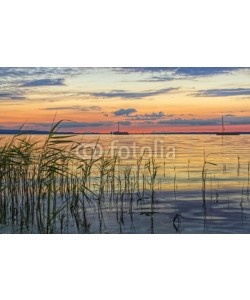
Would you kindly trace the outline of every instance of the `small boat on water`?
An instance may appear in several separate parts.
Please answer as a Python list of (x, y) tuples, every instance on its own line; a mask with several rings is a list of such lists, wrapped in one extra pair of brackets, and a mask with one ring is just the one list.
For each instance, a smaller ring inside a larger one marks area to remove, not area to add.
[(129, 135), (129, 133), (128, 132), (124, 132), (120, 131), (119, 125), (119, 121), (118, 124), (118, 130), (117, 131), (111, 132), (111, 134), (118, 135)]
[(218, 133), (215, 134), (217, 135), (221, 135), (225, 136), (230, 135), (240, 135), (240, 133), (236, 132), (226, 132), (222, 133), (218, 132)]
[(224, 122), (224, 118), (222, 114), (222, 130), (221, 132), (217, 132), (216, 135), (224, 136), (233, 135), (240, 135), (240, 133), (236, 132), (225, 132)]

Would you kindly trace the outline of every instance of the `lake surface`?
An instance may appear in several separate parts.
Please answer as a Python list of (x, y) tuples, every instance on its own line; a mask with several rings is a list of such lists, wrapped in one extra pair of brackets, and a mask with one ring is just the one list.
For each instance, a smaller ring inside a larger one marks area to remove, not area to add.
[[(135, 135), (127, 136), (103, 135), (81, 135), (73, 138), (81, 144), (76, 150), (79, 157), (89, 159), (92, 150), (96, 149), (94, 155), (97, 160), (102, 154), (112, 158), (116, 155), (120, 158), (118, 173), (130, 168), (131, 183), (135, 179), (138, 166), (138, 160), (141, 158), (137, 187), (132, 188), (124, 197), (121, 210), (120, 199), (109, 201), (108, 192), (103, 196), (100, 215), (100, 206), (95, 205), (95, 201), (87, 206), (86, 210), (89, 224), (88, 229), (78, 226), (72, 220), (62, 229), (61, 233), (250, 233), (249, 181), (250, 143), (250, 135), (230, 136), (217, 136), (213, 134), (200, 135), (196, 134), (184, 135)], [(156, 167), (156, 178), (154, 183), (153, 200), (148, 177), (144, 179), (143, 174), (148, 159), (153, 159)], [(14, 225), (0, 224), (1, 232), (18, 232), (19, 228)], [(98, 171), (98, 164), (90, 175), (97, 183), (100, 178)], [(143, 199), (137, 190), (142, 189), (142, 184), (146, 184), (145, 193)], [(42, 140), (44, 136), (34, 136), (33, 139)], [(37, 231), (24, 229), (23, 232), (32, 233)], [(4, 140), (11, 138), (5, 135)], [(127, 180), (121, 176), (122, 180)], [(57, 228), (55, 232), (60, 232)]]

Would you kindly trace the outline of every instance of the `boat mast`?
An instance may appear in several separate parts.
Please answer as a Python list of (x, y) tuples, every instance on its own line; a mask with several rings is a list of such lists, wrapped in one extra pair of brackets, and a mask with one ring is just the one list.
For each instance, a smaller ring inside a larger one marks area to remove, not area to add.
[(223, 134), (225, 131), (224, 122), (224, 118), (222, 114), (222, 130)]

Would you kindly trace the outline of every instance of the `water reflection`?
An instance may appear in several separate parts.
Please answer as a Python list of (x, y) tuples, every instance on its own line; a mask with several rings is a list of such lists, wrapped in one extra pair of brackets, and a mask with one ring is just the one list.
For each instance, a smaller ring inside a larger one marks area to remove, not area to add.
[[(48, 232), (59, 233), (214, 233), (220, 232), (227, 233), (235, 232), (245, 233), (250, 231), (249, 220), (249, 150), (250, 142), (249, 135), (233, 136), (197, 135), (134, 135), (118, 137), (107, 135), (93, 136), (74, 137), (88, 143), (97, 139), (109, 156), (109, 146), (115, 142), (116, 147), (132, 147), (136, 142), (136, 151), (124, 159), (118, 159), (117, 166), (114, 170), (107, 168), (107, 173), (100, 175), (100, 162), (94, 166), (88, 183), (93, 190), (94, 195), (87, 201), (86, 196), (76, 195), (77, 201), (71, 205), (67, 204), (49, 226)], [(36, 206), (32, 200), (29, 206), (26, 206), (27, 214), (30, 218), (22, 218), (18, 212), (14, 202), (10, 208), (11, 214), (8, 223), (6, 214), (0, 213), (0, 232), (32, 233), (37, 231), (35, 223), (42, 227), (46, 206), (41, 202)], [(175, 157), (162, 156), (162, 148), (167, 149), (168, 145), (175, 148)], [(140, 156), (142, 147), (152, 150), (154, 161), (148, 163), (148, 151), (145, 156)], [(156, 139), (161, 146), (159, 156), (155, 150)], [(77, 169), (73, 163), (72, 170)]]

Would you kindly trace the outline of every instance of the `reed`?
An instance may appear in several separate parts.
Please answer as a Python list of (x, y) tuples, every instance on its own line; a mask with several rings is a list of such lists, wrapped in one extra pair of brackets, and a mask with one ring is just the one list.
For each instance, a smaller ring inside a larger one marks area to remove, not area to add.
[(71, 231), (73, 226), (77, 232), (88, 232), (91, 225), (88, 213), (94, 214), (97, 209), (100, 228), (102, 232), (104, 221), (103, 212), (106, 208), (107, 198), (110, 209), (116, 206), (119, 224), (124, 224), (124, 214), (127, 209), (132, 218), (134, 203), (134, 195), (137, 194), (138, 198), (144, 199), (146, 190), (150, 190), (153, 202), (157, 171), (154, 160), (148, 161), (142, 168), (143, 156), (139, 157), (135, 169), (131, 166), (121, 166), (121, 162), (118, 156), (110, 157), (107, 153), (95, 160), (94, 156), (94, 150), (90, 158), (86, 159), (77, 156), (75, 151), (79, 144), (73, 140), (71, 135), (57, 135), (61, 121), (52, 125), (51, 129), (44, 141), (33, 141), (31, 137), (27, 137), (20, 134), (14, 136), (0, 147), (0, 223), (10, 226), (18, 232), (54, 233)]
[(237, 160), (237, 176), (240, 176), (240, 158), (238, 155)]
[(145, 165), (145, 169), (146, 169), (149, 175), (149, 182), (148, 180), (150, 191), (151, 202), (152, 206), (154, 204), (155, 192), (156, 178), (159, 167), (156, 163), (156, 160), (152, 157), (153, 158), (149, 158)]
[(215, 165), (218, 165), (214, 163), (207, 160), (208, 156), (212, 154), (207, 154), (207, 156), (204, 152), (204, 156), (202, 170), (201, 174), (202, 180), (202, 196), (203, 208), (206, 208), (206, 192), (207, 176), (209, 171), (208, 166), (209, 165), (217, 166)]
[(248, 160), (248, 169), (247, 178), (248, 184), (249, 186), (250, 172), (250, 163)]

